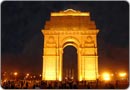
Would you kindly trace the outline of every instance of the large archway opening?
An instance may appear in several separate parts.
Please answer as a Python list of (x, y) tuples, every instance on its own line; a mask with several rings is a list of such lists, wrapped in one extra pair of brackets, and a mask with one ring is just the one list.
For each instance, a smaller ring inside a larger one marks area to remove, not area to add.
[(78, 57), (77, 50), (74, 46), (70, 45), (65, 47), (64, 47), (63, 51), (63, 55), (62, 70), (62, 80), (70, 80), (68, 79), (74, 80), (78, 80)]

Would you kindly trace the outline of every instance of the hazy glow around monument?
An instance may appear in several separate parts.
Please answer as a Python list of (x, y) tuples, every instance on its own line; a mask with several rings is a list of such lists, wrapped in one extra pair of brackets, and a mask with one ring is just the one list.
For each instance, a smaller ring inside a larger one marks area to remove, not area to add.
[(97, 29), (96, 28), (94, 21), (91, 21), (90, 18), (90, 13), (88, 12), (84, 12), (76, 11), (72, 9), (66, 9), (68, 10), (57, 12), (52, 12), (51, 14), (50, 21), (47, 21), (44, 30), (43, 29), (42, 32), (44, 36), (44, 46), (43, 51), (44, 49), (43, 60), (43, 65), (42, 80), (59, 80), (59, 81), (63, 80), (64, 77), (62, 77), (63, 71), (62, 65), (63, 63), (63, 50), (66, 46), (70, 45), (75, 47), (77, 49), (78, 61), (78, 79), (79, 81), (86, 80), (96, 80), (98, 75), (98, 64), (97, 45), (97, 34), (99, 30)]

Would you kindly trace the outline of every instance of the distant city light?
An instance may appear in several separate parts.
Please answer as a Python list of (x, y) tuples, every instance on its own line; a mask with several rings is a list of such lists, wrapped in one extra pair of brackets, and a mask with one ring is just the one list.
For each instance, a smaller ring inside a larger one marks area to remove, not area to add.
[(6, 82), (8, 80), (6, 79), (2, 82)]
[(124, 72), (122, 72), (120, 73), (119, 74), (120, 77), (125, 77), (126, 75), (126, 73)]
[[(98, 73), (98, 78), (99, 80), (110, 81), (110, 80), (113, 81), (117, 79), (121, 80), (125, 80), (129, 78), (126, 76), (130, 76), (126, 74), (129, 74), (126, 72), (121, 72), (111, 73), (106, 71), (106, 72), (103, 73), (99, 75)], [(8, 72), (6, 76), (4, 72), (2, 75), (3, 82), (4, 80), (5, 82), (8, 78), (8, 80), (12, 79), (17, 80), (23, 78), (20, 76), (24, 75), (24, 78), (22, 79), (41, 79), (42, 75), (43, 74), (31, 75), (30, 73), (26, 73), (22, 74), (19, 72), (20, 73), (16, 72), (10, 72), (12, 73), (8, 75)], [(74, 77), (72, 76), (71, 75), (70, 79), (74, 80)], [(69, 80), (69, 78), (67, 77), (63, 78), (66, 80)], [(61, 81), (62, 81), (62, 78), (59, 77), (58, 80)], [(81, 76), (80, 81), (84, 80), (84, 78), (83, 80), (81, 75), (80, 78)], [(12, 76), (9, 76), (10, 75)]]
[(14, 72), (15, 79), (16, 81), (16, 76), (19, 74), (16, 72)]
[(103, 78), (105, 81), (109, 81), (110, 79), (110, 74), (105, 72), (104, 74), (103, 72)]
[(39, 76), (41, 77), (43, 75), (40, 74)]
[(26, 76), (29, 76), (29, 73), (27, 73)]
[(16, 72), (14, 72), (14, 75), (17, 76), (19, 74)]
[(72, 75), (71, 79), (74, 79)]
[(36, 76), (33, 76), (34, 79)]

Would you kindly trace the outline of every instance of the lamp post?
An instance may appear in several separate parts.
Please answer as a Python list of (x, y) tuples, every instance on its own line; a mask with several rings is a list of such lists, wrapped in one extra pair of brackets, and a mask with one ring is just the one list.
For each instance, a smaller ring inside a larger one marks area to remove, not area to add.
[(122, 80), (127, 80), (127, 76), (126, 78), (127, 74), (126, 72), (120, 72), (119, 74), (119, 78)]
[(119, 72), (119, 76), (123, 78), (126, 77), (126, 73), (125, 72), (121, 72), (120, 74)]
[(41, 79), (42, 75), (40, 74), (39, 76), (41, 81)]
[(108, 81), (110, 81), (110, 74), (108, 73), (103, 73), (103, 80)]
[(26, 74), (26, 80), (29, 76), (29, 73)]
[(17, 72), (14, 72), (15, 79), (15, 81), (18, 74)]

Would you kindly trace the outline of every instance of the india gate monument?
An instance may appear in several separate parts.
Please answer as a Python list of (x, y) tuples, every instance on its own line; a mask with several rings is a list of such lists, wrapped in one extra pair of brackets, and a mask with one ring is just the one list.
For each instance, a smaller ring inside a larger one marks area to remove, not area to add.
[(68, 10), (57, 12), (52, 12), (50, 16), (50, 20), (48, 21), (46, 21), (44, 29), (43, 28), (42, 32), (44, 36), (43, 58), (42, 80), (55, 80), (60, 81), (64, 80), (65, 77), (63, 69), (63, 49), (68, 46), (72, 46), (76, 48), (77, 52), (77, 80), (80, 81), (86, 80), (87, 81), (92, 80), (96, 80), (98, 77), (98, 62), (97, 43), (97, 35), (99, 31), (96, 27), (95, 22), (91, 20), (90, 13), (88, 12), (82, 12), (71, 9), (66, 9)]

